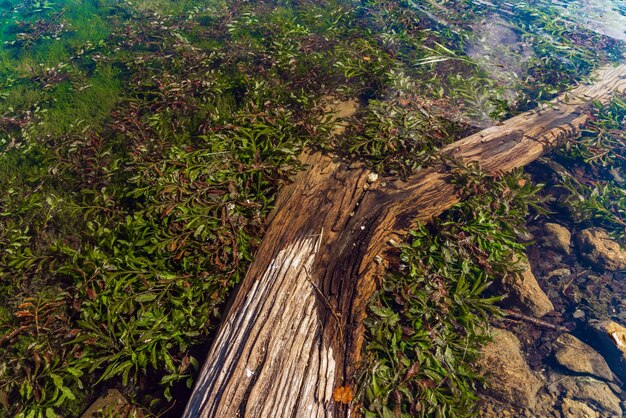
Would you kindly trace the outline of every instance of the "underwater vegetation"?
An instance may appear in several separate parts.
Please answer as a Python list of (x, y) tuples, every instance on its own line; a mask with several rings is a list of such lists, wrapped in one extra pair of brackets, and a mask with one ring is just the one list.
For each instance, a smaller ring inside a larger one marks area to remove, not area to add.
[(409, 242), (401, 247), (400, 262), (395, 273), (386, 278), (370, 307), (371, 313), (366, 323), (369, 332), (362, 388), (365, 416), (378, 417), (432, 417), (471, 416), (474, 411), (476, 382), (480, 381), (474, 366), (480, 348), (489, 338), (488, 330), (490, 317), (501, 314), (494, 304), (500, 297), (486, 292), (490, 286), (516, 271), (518, 263), (523, 257), (524, 245), (518, 243), (517, 236), (525, 231), (525, 218), (531, 208), (541, 210), (538, 189), (521, 170), (498, 178), (489, 178), (475, 166), (457, 168), (457, 185), (465, 190), (472, 190), (472, 195), (437, 219), (410, 232)]
[[(164, 414), (175, 405), (175, 391), (191, 386), (198, 363), (193, 350), (210, 340), (229, 292), (240, 279), (260, 242), (277, 189), (302, 167), (297, 157), (305, 147), (319, 148), (350, 161), (362, 161), (381, 174), (403, 176), (429, 164), (438, 149), (490, 123), (532, 107), (588, 75), (598, 64), (617, 59), (621, 44), (555, 18), (557, 12), (527, 4), (513, 8), (513, 17), (502, 15), (532, 53), (511, 84), (500, 81), (466, 53), (476, 23), (499, 11), (490, 6), (455, 0), (442, 9), (432, 3), (394, 0), (263, 2), (217, 1), (9, 1), (0, 2), (0, 393), (0, 417), (78, 416), (100, 389), (117, 387), (147, 414)], [(490, 180), (474, 167), (459, 170), (459, 184), (485, 192), (453, 208), (443, 218), (414, 230), (399, 259), (406, 270), (390, 276), (372, 304), (364, 379), (358, 398), (367, 414), (463, 415), (472, 413), (475, 373), (469, 365), (482, 341), (494, 298), (482, 295), (488, 284), (509, 271), (511, 258), (522, 248), (514, 240), (535, 189), (520, 172)], [(624, 158), (623, 101), (616, 100), (609, 109), (597, 110), (597, 120), (571, 152), (577, 158), (619, 167)], [(600, 217), (623, 240), (623, 209), (614, 210), (615, 197), (600, 188), (576, 189), (593, 207), (576, 206), (582, 218)], [(324, 102), (329, 97), (358, 99), (362, 106), (343, 133), (336, 136)]]
[(527, 220), (547, 215), (553, 210), (560, 210), (577, 229), (601, 226), (622, 245), (626, 244), (626, 182), (623, 177), (626, 139), (626, 104), (622, 96), (616, 96), (607, 104), (596, 103), (588, 112), (593, 117), (580, 137), (571, 140), (553, 152), (554, 161), (548, 163), (554, 174), (550, 190), (543, 190), (543, 184), (535, 185), (529, 176), (521, 171), (489, 178), (477, 167), (451, 166), (455, 181), (467, 197), (437, 219), (410, 232), (408, 243), (398, 247), (400, 262), (386, 279), (370, 304), (370, 316), (366, 321), (369, 341), (364, 354), (366, 358), (361, 378), (361, 398), (366, 416), (441, 416), (470, 416), (474, 414), (476, 384), (482, 380), (474, 367), (479, 348), (489, 339), (489, 323), (505, 314), (496, 307), (500, 297), (492, 289), (516, 271), (528, 244), (522, 244), (519, 237), (525, 237)]
[(581, 137), (569, 144), (559, 154), (566, 168), (562, 166), (558, 173), (562, 186), (568, 193), (565, 210), (577, 224), (601, 226), (623, 245), (626, 245), (626, 182), (625, 178), (626, 156), (626, 104), (624, 97), (616, 97), (606, 106), (597, 103), (592, 112), (594, 118)]

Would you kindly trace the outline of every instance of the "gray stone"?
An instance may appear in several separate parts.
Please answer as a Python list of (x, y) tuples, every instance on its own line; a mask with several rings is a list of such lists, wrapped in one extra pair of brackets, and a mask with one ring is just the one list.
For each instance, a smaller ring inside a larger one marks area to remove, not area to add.
[(493, 333), (493, 340), (483, 348), (479, 362), (482, 370), (487, 380), (489, 394), (499, 400), (520, 408), (534, 408), (538, 391), (542, 385), (529, 368), (521, 352), (520, 343), (516, 336), (507, 330), (495, 329)]
[(567, 254), (571, 254), (571, 233), (567, 228), (555, 223), (546, 223), (544, 226), (544, 235), (542, 238), (543, 245), (547, 248)]
[(613, 378), (611, 370), (603, 357), (591, 347), (570, 334), (562, 334), (556, 339), (554, 353), (556, 361), (562, 366), (574, 372), (593, 375), (605, 380), (611, 381)]

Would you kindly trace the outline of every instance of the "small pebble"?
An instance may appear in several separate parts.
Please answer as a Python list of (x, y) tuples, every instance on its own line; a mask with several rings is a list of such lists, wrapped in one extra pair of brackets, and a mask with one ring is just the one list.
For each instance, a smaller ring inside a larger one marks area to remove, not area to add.
[(367, 177), (366, 181), (371, 184), (377, 181), (379, 176), (376, 173), (372, 172)]

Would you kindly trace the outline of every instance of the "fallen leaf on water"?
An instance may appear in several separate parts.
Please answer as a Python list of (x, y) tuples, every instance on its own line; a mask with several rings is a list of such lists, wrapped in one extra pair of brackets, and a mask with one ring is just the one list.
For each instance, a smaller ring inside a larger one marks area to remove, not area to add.
[(335, 402), (346, 404), (349, 404), (352, 400), (354, 396), (353, 392), (349, 385), (345, 385), (347, 386), (338, 387), (334, 389), (333, 394), (333, 398)]

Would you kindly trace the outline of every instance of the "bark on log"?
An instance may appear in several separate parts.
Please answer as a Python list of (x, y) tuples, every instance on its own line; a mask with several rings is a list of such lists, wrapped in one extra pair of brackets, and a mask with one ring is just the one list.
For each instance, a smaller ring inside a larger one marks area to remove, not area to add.
[[(368, 184), (369, 171), (362, 167), (351, 167), (329, 156), (317, 154), (304, 154), (304, 162), (310, 167), (281, 191), (264, 240), (222, 323), (212, 348), (204, 364), (185, 412), (185, 417), (325, 417), (350, 415), (349, 406), (334, 403), (331, 396), (334, 388), (350, 383), (359, 364), (363, 340), (363, 322), (369, 297), (376, 288), (389, 252), (414, 221), (426, 221), (459, 201), (454, 186), (448, 182), (445, 167), (432, 167), (420, 171), (405, 181), (385, 179)], [(588, 118), (583, 110), (594, 100), (607, 100), (613, 92), (626, 90), (626, 66), (603, 68), (594, 84), (580, 87), (554, 101), (552, 106), (525, 113), (448, 146), (441, 151), (464, 161), (476, 161), (488, 172), (505, 172), (530, 163), (560, 142), (577, 135)]]

